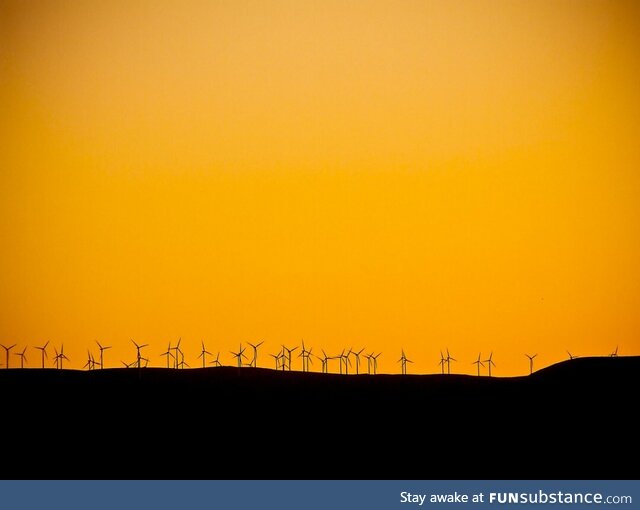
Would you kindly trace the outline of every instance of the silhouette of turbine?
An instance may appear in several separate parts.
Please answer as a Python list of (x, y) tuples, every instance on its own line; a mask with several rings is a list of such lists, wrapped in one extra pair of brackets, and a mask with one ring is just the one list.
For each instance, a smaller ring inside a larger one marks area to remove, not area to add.
[(204, 341), (201, 341), (202, 346), (202, 350), (197, 359), (202, 358), (202, 368), (205, 368), (206, 362), (206, 355), (208, 354), (212, 356), (212, 354), (208, 351), (206, 350), (205, 346)]
[(328, 361), (330, 358), (322, 348), (323, 357), (315, 356), (321, 361), (322, 367), (322, 373), (328, 373)]
[(54, 350), (55, 354), (54, 359), (55, 368), (58, 369), (59, 367), (59, 354), (57, 350), (54, 345)]
[(312, 355), (312, 348), (308, 350), (306, 348), (304, 342), (304, 340), (302, 340), (302, 349), (298, 357), (302, 357), (302, 371), (304, 372), (309, 371), (309, 363), (312, 363), (312, 360), (310, 358)]
[(220, 352), (218, 350), (218, 352), (215, 359), (211, 362), (210, 363), (217, 367), (221, 366), (221, 362), (220, 364), (219, 359)]
[(354, 351), (353, 354), (355, 358), (355, 363), (356, 373), (358, 376), (359, 372), (360, 356), (361, 354), (364, 350), (364, 348), (363, 348), (359, 350), (361, 351)]
[(8, 347), (2, 344), (0, 344), (5, 350), (6, 352), (6, 369), (10, 368), (9, 367), (9, 354), (10, 350), (14, 348), (17, 344), (14, 344)]
[(248, 359), (244, 352), (246, 348), (243, 348), (241, 342), (240, 344), (240, 348), (238, 352), (236, 353), (232, 351), (230, 351), (233, 356), (237, 358), (238, 368), (242, 368), (242, 358)]
[(378, 357), (383, 353), (380, 352), (376, 355), (372, 355), (373, 363), (373, 371), (374, 375), (377, 374), (377, 361)]
[(87, 356), (87, 361), (83, 368), (88, 368), (88, 370), (93, 370), (95, 369), (95, 365), (98, 364), (95, 360), (90, 350), (87, 350), (88, 358)]
[(104, 368), (103, 357), (103, 352), (106, 350), (110, 349), (112, 346), (102, 346), (97, 340), (96, 342), (100, 351), (100, 360), (99, 365), (100, 363), (100, 368), (103, 369)]
[(41, 350), (42, 364), (42, 368), (45, 368), (45, 358), (48, 358), (48, 356), (46, 352), (46, 349), (49, 343), (49, 341), (48, 341), (41, 347), (37, 346), (34, 348)]
[(27, 361), (26, 358), (25, 354), (27, 347), (26, 345), (22, 352), (14, 353), (14, 355), (19, 356), (21, 361), (19, 362), (21, 363), (20, 368), (23, 369), (24, 367), (24, 362)]
[(407, 372), (407, 368), (406, 364), (408, 363), (412, 363), (414, 362), (407, 358), (405, 354), (403, 348), (402, 351), (402, 355), (398, 362), (401, 363), (401, 373), (405, 376)]
[(257, 367), (257, 361), (258, 349), (264, 342), (263, 340), (256, 345), (252, 344), (253, 343), (248, 342), (249, 346), (253, 349), (253, 358), (251, 362), (250, 361), (250, 366), (255, 367)]
[(536, 356), (537, 358), (537, 353), (532, 356), (525, 354), (525, 356), (529, 359), (530, 365), (530, 376), (533, 372), (533, 361)]
[(179, 368), (179, 362), (180, 358), (179, 355), (182, 351), (180, 349), (181, 337), (180, 337), (177, 342), (176, 346), (172, 348), (176, 351), (174, 357), (174, 368), (177, 369)]
[(135, 345), (137, 352), (136, 360), (137, 362), (137, 368), (141, 368), (141, 362), (142, 358), (140, 352), (141, 349), (148, 346), (148, 344), (138, 345), (132, 338), (131, 340), (134, 345)]
[(168, 346), (167, 351), (159, 355), (162, 356), (166, 356), (167, 358), (167, 369), (171, 368), (170, 367), (170, 363), (169, 358), (171, 357), (175, 359), (175, 357), (171, 352), (172, 348), (171, 347), (171, 342), (169, 342)]
[(443, 355), (442, 351), (440, 351), (440, 356), (441, 354), (440, 360), (438, 363), (441, 367), (441, 373), (443, 374), (445, 373), (445, 369), (446, 359)]
[(483, 361), (485, 362), (483, 363), (487, 363), (488, 371), (488, 376), (491, 377), (491, 367), (494, 366), (495, 368), (495, 364), (492, 360), (492, 356), (493, 354), (492, 351), (488, 359)]
[(450, 374), (450, 365), (451, 361), (452, 361), (456, 362), (457, 360), (451, 356), (448, 347), (447, 349), (447, 356), (445, 360), (447, 364), (447, 374), (451, 375)]
[(287, 352), (287, 355), (284, 356), (285, 365), (283, 365), (283, 371), (287, 365), (286, 365), (288, 362), (288, 370), (291, 371), (291, 367), (292, 359), (291, 355), (297, 348), (298, 350), (298, 346), (296, 346), (290, 349), (283, 345), (282, 346), (283, 350)]
[(569, 359), (572, 360), (579, 357), (580, 356), (574, 355), (569, 351), (568, 350), (566, 351), (569, 356)]
[(367, 374), (371, 374), (371, 369), (373, 357), (373, 353), (369, 353), (371, 354), (365, 354), (364, 356), (367, 360)]
[(352, 364), (350, 360), (350, 356), (352, 352), (352, 348), (351, 347), (345, 355), (344, 348), (342, 351), (340, 355), (339, 354), (340, 364), (340, 374), (342, 374), (342, 366), (344, 363), (345, 370), (345, 374), (348, 375), (348, 369), (349, 365), (353, 365)]
[(64, 344), (61, 344), (61, 352), (56, 354), (58, 368), (63, 370), (63, 361), (65, 360), (70, 361), (68, 357), (64, 354)]
[(269, 356), (273, 357), (275, 361), (275, 371), (279, 370), (283, 354), (283, 350), (282, 349), (276, 354), (269, 354)]
[(480, 366), (484, 366), (483, 362), (480, 360), (481, 356), (481, 353), (479, 353), (477, 360), (472, 363), (477, 365), (477, 376), (480, 376)]
[(185, 361), (185, 356), (183, 351), (181, 350), (179, 350), (179, 355), (180, 353), (181, 359), (179, 365), (178, 364), (179, 368), (184, 369), (185, 365), (187, 368), (191, 368), (189, 364)]
[(616, 347), (614, 351), (610, 354), (610, 357), (618, 357), (618, 347), (616, 344)]

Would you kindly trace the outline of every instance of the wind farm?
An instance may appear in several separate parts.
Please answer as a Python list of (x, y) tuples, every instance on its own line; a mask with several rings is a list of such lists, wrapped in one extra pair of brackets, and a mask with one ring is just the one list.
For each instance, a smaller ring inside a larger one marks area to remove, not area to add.
[[(351, 347), (342, 349), (331, 357), (323, 346), (316, 346), (316, 352), (321, 352), (322, 356), (313, 353), (314, 347), (302, 340), (299, 345), (289, 344), (280, 344), (280, 350), (267, 356), (273, 360), (273, 364), (268, 363), (260, 364), (258, 356), (259, 350), (265, 343), (264, 339), (256, 343), (246, 342), (252, 353), (251, 358), (246, 354), (247, 348), (240, 341), (238, 350), (224, 350), (224, 344), (218, 343), (219, 349), (215, 356), (207, 349), (204, 339), (199, 342), (200, 351), (195, 351), (190, 347), (185, 351), (182, 337), (179, 337), (173, 347), (170, 340), (165, 351), (156, 356), (144, 357), (141, 350), (154, 347), (149, 343), (139, 344), (131, 338), (130, 341), (135, 349), (135, 355), (127, 361), (121, 360), (120, 364), (126, 368), (150, 368), (183, 369), (192, 367), (186, 359), (190, 359), (202, 369), (235, 365), (238, 368), (259, 368), (290, 372), (315, 372), (348, 376), (379, 375), (378, 360), (383, 351), (366, 353), (366, 346), (356, 351)], [(86, 362), (81, 366), (70, 366), (70, 360), (64, 353), (64, 343), (61, 344), (60, 351), (54, 347), (55, 356), (49, 360), (47, 351), (50, 341), (40, 346), (18, 343), (7, 346), (0, 344), (5, 349), (5, 358), (4, 369), (29, 369), (38, 368), (45, 369), (54, 368), (60, 370), (65, 369), (80, 370), (88, 370), (116, 368), (117, 364), (110, 366), (104, 355), (104, 351), (111, 349), (112, 345), (103, 345), (96, 341), (100, 353), (97, 360), (88, 348)], [(452, 363), (458, 361), (451, 353), (448, 347), (439, 350), (439, 360), (434, 364), (439, 370), (416, 371), (414, 375), (471, 375), (491, 377), (495, 375), (496, 364), (493, 350), (485, 360), (481, 352), (469, 363), (475, 367), (474, 372), (456, 371)], [(415, 364), (414, 360), (408, 358), (403, 347), (397, 362), (398, 372), (391, 370), (382, 373), (390, 375), (396, 373), (400, 375), (408, 375), (408, 364)], [(534, 375), (534, 362), (538, 355), (525, 353), (528, 363), (528, 370), (519, 374), (508, 374), (508, 376)], [(40, 351), (40, 362), (29, 364), (26, 354), (29, 347)], [(604, 353), (584, 357), (619, 357), (617, 345), (611, 353)], [(581, 358), (565, 350), (569, 357), (568, 362)], [(11, 354), (20, 360), (11, 364), (10, 359)], [(366, 371), (361, 369), (362, 359), (366, 360)], [(221, 352), (228, 352), (230, 356), (221, 358)], [(321, 363), (314, 368), (313, 358)], [(559, 357), (550, 364), (562, 361), (563, 357)], [(18, 352), (10, 352), (17, 347), (23, 349)], [(329, 364), (333, 360), (337, 361), (335, 365)], [(293, 361), (298, 359), (302, 360), (297, 364)], [(431, 365), (428, 361), (426, 367)]]

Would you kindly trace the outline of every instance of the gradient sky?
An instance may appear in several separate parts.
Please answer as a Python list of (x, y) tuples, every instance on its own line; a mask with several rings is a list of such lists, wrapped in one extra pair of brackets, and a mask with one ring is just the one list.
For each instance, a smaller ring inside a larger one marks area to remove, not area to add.
[[(189, 364), (194, 365), (201, 338), (231, 364), (228, 352), (240, 342), (265, 340), (265, 356), (285, 343), (305, 342), (334, 354), (344, 346), (381, 351), (380, 372), (397, 372), (401, 347), (414, 362), (409, 372), (435, 373), (441, 349), (450, 347), (456, 372), (475, 373), (471, 361), (493, 349), (497, 375), (523, 374), (529, 369), (524, 352), (538, 352), (538, 367), (566, 358), (566, 348), (579, 355), (640, 353), (640, 9), (636, 1), (555, 0), (183, 1), (0, 1), (0, 343), (23, 345), (62, 344), (74, 367), (81, 367), (94, 339), (115, 346), (108, 354), (110, 365), (135, 358), (129, 338), (151, 344), (152, 364), (161, 365), (160, 353), (181, 335)], [(28, 350), (29, 366), (38, 365), (38, 351)]]

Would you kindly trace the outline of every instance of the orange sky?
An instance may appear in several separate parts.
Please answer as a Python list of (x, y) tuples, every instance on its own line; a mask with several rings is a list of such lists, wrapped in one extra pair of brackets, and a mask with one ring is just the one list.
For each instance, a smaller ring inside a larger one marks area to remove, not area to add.
[[(237, 343), (265, 339), (265, 355), (302, 339), (333, 354), (351, 346), (381, 351), (380, 372), (397, 372), (401, 346), (414, 362), (409, 372), (436, 372), (440, 349), (450, 347), (456, 372), (473, 373), (477, 352), (495, 351), (496, 375), (516, 375), (529, 370), (525, 352), (538, 352), (537, 367), (566, 358), (566, 348), (578, 355), (606, 354), (619, 345), (621, 354), (640, 354), (640, 8), (635, 1), (500, 0), (240, 1), (0, 1), (0, 344), (63, 343), (74, 367), (82, 367), (94, 338), (116, 347), (107, 353), (111, 366), (135, 356), (129, 338), (151, 343), (152, 364), (160, 365), (165, 344), (182, 336), (189, 364), (194, 365), (201, 338), (229, 364)], [(28, 350), (29, 366), (38, 365), (38, 351)]]

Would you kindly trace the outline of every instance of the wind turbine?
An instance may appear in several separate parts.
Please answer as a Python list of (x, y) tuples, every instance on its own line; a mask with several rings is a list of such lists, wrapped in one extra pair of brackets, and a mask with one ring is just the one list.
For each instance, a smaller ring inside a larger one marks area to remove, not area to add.
[(201, 341), (202, 345), (202, 349), (201, 353), (198, 357), (198, 358), (202, 358), (202, 368), (205, 368), (206, 362), (206, 356), (207, 354), (212, 355), (209, 351), (206, 350), (205, 346), (204, 341)]
[(182, 351), (180, 349), (181, 337), (180, 337), (177, 342), (176, 346), (172, 348), (176, 351), (174, 358), (174, 368), (177, 369), (179, 368), (179, 355)]
[(54, 349), (55, 355), (54, 360), (55, 368), (58, 369), (59, 367), (59, 354), (57, 350), (54, 345)]
[(96, 368), (95, 367), (96, 362), (93, 357), (90, 351), (91, 350), (87, 350), (88, 357), (87, 359), (87, 363), (82, 367), (84, 368), (88, 368), (88, 370), (92, 370)]
[(26, 345), (22, 352), (14, 353), (14, 355), (19, 356), (21, 359), (21, 364), (20, 368), (23, 369), (24, 367), (24, 363), (26, 360), (25, 352), (26, 352), (27, 347)]
[(569, 356), (569, 359), (572, 360), (579, 357), (580, 356), (574, 355), (573, 356), (571, 352), (567, 350), (568, 351), (566, 351)]
[(263, 340), (256, 345), (252, 344), (253, 343), (248, 342), (249, 346), (251, 346), (253, 350), (253, 359), (250, 364), (253, 367), (257, 367), (257, 359), (258, 349), (264, 342)]
[(372, 355), (373, 363), (373, 371), (374, 375), (377, 374), (377, 361), (378, 357), (383, 353), (379, 352), (376, 356)]
[(402, 355), (398, 362), (401, 363), (401, 373), (406, 376), (407, 370), (406, 364), (409, 363), (413, 363), (412, 361), (407, 358), (405, 354), (403, 348), (402, 351)]
[(321, 361), (322, 367), (322, 373), (328, 373), (328, 363), (329, 357), (323, 349), (322, 348), (323, 357), (318, 356), (316, 355), (317, 358)]
[(450, 374), (450, 365), (451, 361), (452, 361), (456, 362), (457, 360), (451, 356), (448, 347), (447, 350), (447, 356), (445, 359), (445, 360), (447, 364), (447, 374), (451, 375)]
[(481, 356), (481, 354), (480, 352), (476, 361), (471, 364), (477, 364), (477, 375), (480, 376), (480, 366), (483, 366), (484, 368), (484, 363), (480, 360)]
[(179, 364), (179, 368), (184, 369), (185, 365), (187, 368), (191, 368), (189, 364), (185, 361), (185, 356), (183, 351), (181, 350), (179, 350), (179, 352), (181, 356), (181, 360)]
[(161, 354), (160, 356), (166, 356), (167, 358), (167, 369), (171, 368), (170, 367), (170, 363), (169, 358), (171, 357), (175, 358), (175, 357), (171, 352), (171, 342), (169, 342), (168, 347), (166, 352)]
[(57, 354), (59, 369), (63, 369), (63, 361), (65, 360), (70, 361), (68, 357), (64, 354), (64, 344), (61, 344), (61, 349), (60, 353)]
[(102, 346), (97, 340), (96, 342), (100, 351), (100, 360), (99, 365), (100, 363), (100, 368), (103, 369), (104, 368), (103, 359), (103, 351), (110, 349), (113, 346)]
[(244, 353), (244, 352), (246, 348), (243, 348), (241, 342), (240, 344), (240, 348), (238, 352), (236, 353), (232, 351), (230, 351), (233, 356), (237, 358), (238, 365), (238, 369), (242, 367), (242, 358), (243, 356), (246, 360), (248, 358), (247, 357)]
[(618, 357), (618, 347), (616, 344), (616, 347), (614, 351), (610, 354), (610, 357)]
[(525, 354), (526, 357), (529, 358), (530, 364), (530, 374), (534, 373), (533, 372), (533, 361), (536, 356), (537, 358), (537, 353), (532, 356)]
[(209, 363), (212, 364), (218, 367), (222, 366), (220, 362), (219, 361), (219, 354), (220, 356), (219, 350), (218, 352), (215, 359), (211, 362)]
[(14, 348), (17, 344), (14, 344), (8, 347), (2, 344), (0, 344), (5, 350), (6, 352), (6, 369), (10, 368), (9, 367), (9, 354), (10, 350)]
[(446, 359), (443, 355), (442, 351), (440, 351), (441, 358), (438, 364), (441, 366), (441, 371), (443, 375), (445, 373), (445, 369)]
[(306, 348), (304, 342), (304, 340), (302, 340), (302, 349), (298, 357), (302, 357), (302, 371), (304, 372), (309, 371), (309, 363), (313, 361), (309, 358), (312, 354), (312, 348), (308, 350)]
[(492, 360), (492, 356), (493, 354), (492, 351), (488, 359), (483, 361), (485, 362), (483, 363), (487, 363), (488, 371), (488, 376), (491, 377), (491, 370), (492, 364), (495, 368), (495, 364)]
[(49, 341), (47, 341), (44, 346), (41, 347), (37, 346), (34, 348), (41, 350), (42, 355), (42, 368), (45, 368), (45, 357), (48, 358), (48, 356), (46, 352), (46, 349), (49, 343)]
[(355, 358), (356, 375), (357, 374), (358, 376), (359, 372), (360, 356), (361, 354), (364, 350), (364, 348), (363, 348), (359, 351), (354, 351), (353, 354)]
[(345, 375), (348, 375), (348, 366), (352, 364), (350, 360), (350, 356), (352, 352), (352, 348), (350, 348), (348, 352), (345, 355), (344, 350), (343, 348), (343, 350), (339, 357), (341, 362), (340, 371), (341, 375), (342, 373), (342, 363), (344, 363), (345, 369)]
[(288, 370), (291, 371), (291, 355), (297, 348), (298, 350), (298, 346), (296, 346), (290, 349), (283, 345), (282, 344), (283, 350), (283, 354), (285, 350), (287, 353), (284, 358), (285, 363), (283, 366), (283, 371), (286, 364), (288, 361)]
[(134, 345), (135, 345), (137, 352), (136, 361), (137, 359), (137, 368), (141, 368), (141, 362), (142, 358), (140, 352), (141, 349), (148, 346), (148, 344), (138, 345), (132, 338), (131, 340)]
[(277, 371), (280, 367), (281, 360), (283, 355), (283, 349), (276, 354), (269, 354), (269, 356), (273, 357), (275, 361), (275, 370)]

